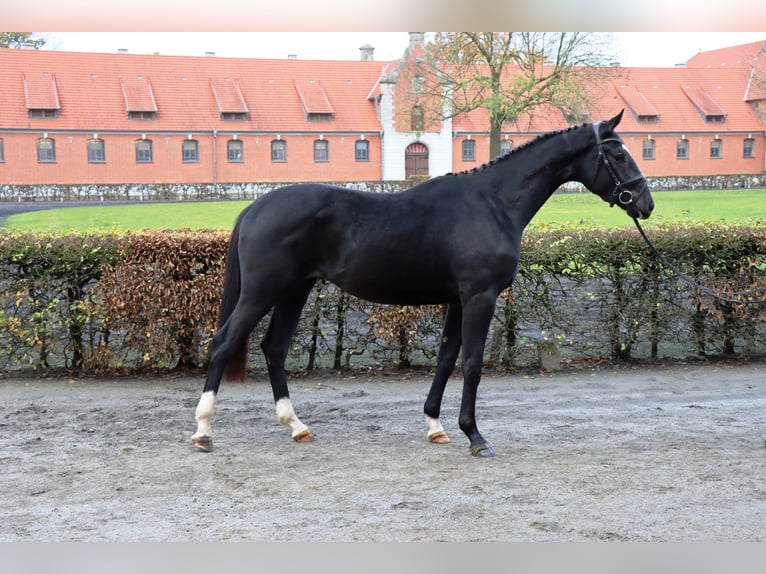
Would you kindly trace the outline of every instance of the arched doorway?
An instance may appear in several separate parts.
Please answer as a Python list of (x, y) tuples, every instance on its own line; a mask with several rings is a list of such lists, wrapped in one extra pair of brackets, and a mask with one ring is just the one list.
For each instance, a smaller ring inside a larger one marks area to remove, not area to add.
[(405, 178), (409, 178), (412, 176), (418, 176), (423, 175), (428, 176), (428, 156), (429, 154), (427, 146), (418, 142), (408, 145), (405, 151)]

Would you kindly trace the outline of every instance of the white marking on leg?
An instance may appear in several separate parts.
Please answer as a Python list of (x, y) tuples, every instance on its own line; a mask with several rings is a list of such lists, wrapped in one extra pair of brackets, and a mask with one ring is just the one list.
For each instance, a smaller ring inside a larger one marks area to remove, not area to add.
[(429, 428), (427, 437), (430, 442), (443, 443), (448, 443), (450, 440), (443, 428), (443, 427), (438, 418), (433, 418), (427, 415), (426, 418)]
[(297, 440), (310, 436), (310, 432), (307, 426), (300, 421), (296, 415), (290, 398), (282, 398), (276, 402), (276, 413), (278, 421), (282, 424), (288, 426), (292, 429), (292, 437)]
[(212, 391), (203, 392), (195, 412), (195, 417), (198, 424), (197, 432), (192, 437), (193, 440), (205, 437), (211, 437), (211, 426), (210, 424), (216, 399), (216, 393)]

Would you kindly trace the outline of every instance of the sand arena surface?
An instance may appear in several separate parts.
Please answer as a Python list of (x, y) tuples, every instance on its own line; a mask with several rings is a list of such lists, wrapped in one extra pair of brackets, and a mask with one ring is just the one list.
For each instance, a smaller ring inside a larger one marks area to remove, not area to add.
[(609, 540), (642, 541), (766, 541), (766, 364), (696, 364), (632, 368), (584, 367), (547, 374), (528, 372), (486, 376), (480, 385), (477, 415), (480, 429), (498, 451), (496, 458), (484, 460), (469, 457), (467, 440), (456, 426), (462, 381), (449, 381), (441, 420), (453, 443), (445, 445), (428, 444), (422, 406), (430, 380), (427, 373), (312, 377), (291, 381), (291, 393), (297, 414), (317, 436), (312, 444), (293, 443), (288, 429), (277, 424), (269, 385), (261, 378), (222, 385), (213, 420), (214, 452), (206, 454), (193, 450), (194, 411), (202, 389), (202, 378), (76, 380), (0, 379), (0, 486), (4, 494), (4, 523), (0, 541), (185, 541), (252, 540), (279, 541), (402, 541), (425, 540), (466, 541)]

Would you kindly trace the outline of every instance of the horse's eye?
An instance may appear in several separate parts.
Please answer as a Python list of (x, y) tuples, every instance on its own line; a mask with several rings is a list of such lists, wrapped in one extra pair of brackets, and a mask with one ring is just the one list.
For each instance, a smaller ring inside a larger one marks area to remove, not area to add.
[(626, 156), (624, 152), (617, 152), (614, 157), (617, 161), (624, 162), (626, 158)]

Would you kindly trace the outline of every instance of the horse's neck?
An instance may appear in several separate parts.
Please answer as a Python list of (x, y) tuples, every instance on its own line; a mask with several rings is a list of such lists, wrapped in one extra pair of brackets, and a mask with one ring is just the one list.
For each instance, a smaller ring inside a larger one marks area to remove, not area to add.
[(568, 132), (564, 132), (536, 141), (525, 148), (517, 151), (517, 158), (509, 157), (495, 166), (505, 171), (498, 180), (502, 183), (496, 194), (507, 207), (509, 215), (520, 227), (524, 228), (559, 186), (578, 177), (576, 165), (590, 144), (583, 126)]

